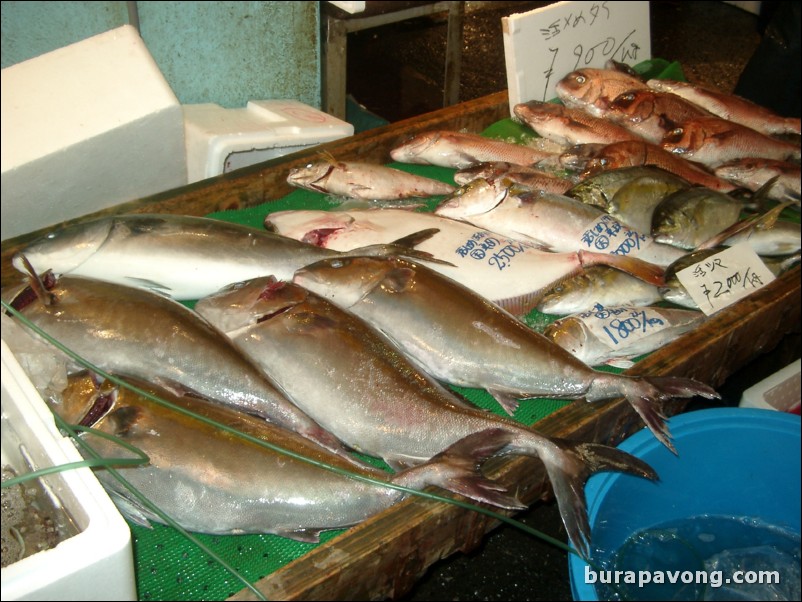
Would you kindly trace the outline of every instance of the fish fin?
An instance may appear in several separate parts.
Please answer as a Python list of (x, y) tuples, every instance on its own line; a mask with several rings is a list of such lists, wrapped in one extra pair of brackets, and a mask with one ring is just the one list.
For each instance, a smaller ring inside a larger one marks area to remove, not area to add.
[(518, 408), (520, 403), (520, 399), (512, 394), (497, 390), (487, 389), (488, 393), (496, 400), (506, 413), (512, 416)]
[(729, 227), (705, 242), (699, 245), (694, 251), (704, 250), (718, 246), (737, 234), (751, 230), (766, 230), (770, 229), (774, 226), (783, 210), (789, 206), (794, 205), (794, 201), (786, 201), (779, 204), (762, 214), (746, 218)]
[(613, 358), (604, 362), (605, 365), (616, 368), (622, 369), (626, 369), (630, 368), (636, 364), (633, 360), (624, 358)]
[(286, 529), (288, 530), (275, 530), (274, 533), (279, 536), (296, 541), (304, 543), (320, 543), (320, 535), (324, 529), (306, 529), (292, 530)]
[(151, 520), (155, 518), (151, 513), (133, 499), (125, 492), (115, 489), (113, 483), (109, 482), (106, 490), (115, 505), (119, 510), (129, 521), (138, 526), (150, 529), (154, 529)]
[(503, 429), (491, 428), (466, 436), (434, 456), (426, 463), (397, 475), (393, 480), (406, 481), (413, 472), (420, 473), (427, 484), (436, 485), (451, 492), (459, 494), (475, 501), (491, 504), (497, 507), (512, 510), (523, 510), (526, 506), (513, 495), (508, 494), (504, 486), (483, 476), (479, 470), (479, 465), (486, 459), (504, 450), (512, 439), (512, 435)]
[(413, 247), (427, 240), (440, 231), (436, 228), (430, 228), (413, 233), (388, 244), (378, 244), (370, 245), (347, 251), (340, 252), (342, 257), (346, 257), (363, 255), (372, 256), (382, 256), (395, 255), (426, 262), (452, 266), (453, 268), (454, 263), (439, 259), (430, 253), (414, 249)]
[(593, 443), (582, 443), (561, 439), (549, 439), (559, 449), (557, 454), (548, 454), (542, 459), (549, 477), (552, 487), (569, 540), (583, 558), (588, 559), (590, 548), (590, 527), (587, 515), (587, 507), (584, 486), (589, 477), (598, 472), (613, 471), (626, 473), (654, 480), (658, 478), (656, 472), (645, 462), (627, 453), (609, 446)]
[(642, 260), (635, 257), (598, 253), (581, 250), (578, 252), (581, 265), (585, 267), (596, 265), (607, 265), (629, 274), (643, 281), (656, 286), (661, 286), (665, 284), (664, 276), (665, 270), (659, 266)]
[(29, 285), (37, 298), (44, 305), (50, 305), (55, 302), (55, 298), (53, 294), (49, 292), (45, 280), (48, 276), (53, 279), (53, 273), (49, 270), (42, 275), (38, 274), (26, 256), (22, 253), (18, 253), (16, 257), (22, 262), (29, 277), (28, 279)]
[(438, 228), (429, 228), (415, 232), (393, 241), (389, 244), (412, 248), (415, 247), (429, 239), (441, 230)]
[(150, 291), (166, 297), (171, 297), (171, 291), (170, 287), (152, 280), (127, 276), (126, 281), (130, 282), (133, 287), (140, 288), (144, 288)]

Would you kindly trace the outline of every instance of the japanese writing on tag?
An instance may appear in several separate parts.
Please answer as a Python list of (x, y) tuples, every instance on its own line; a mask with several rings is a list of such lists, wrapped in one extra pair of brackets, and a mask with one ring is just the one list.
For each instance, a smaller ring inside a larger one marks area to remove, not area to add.
[(510, 266), (515, 256), (526, 253), (526, 249), (537, 248), (531, 243), (501, 238), (487, 231), (480, 231), (473, 234), (463, 245), (456, 249), (457, 255), (473, 259), (484, 263), (500, 271)]
[(698, 306), (708, 316), (747, 296), (754, 291), (761, 288), (776, 278), (748, 243), (742, 242), (677, 272), (678, 279)]
[(597, 303), (592, 310), (577, 315), (581, 319), (598, 340), (612, 349), (620, 348), (667, 328), (670, 324), (665, 321), (659, 313), (650, 308), (626, 306), (607, 308)]
[(630, 255), (635, 256), (643, 249), (652, 243), (653, 239), (649, 236), (638, 233), (609, 215), (602, 215), (588, 226), (583, 233), (580, 241), (584, 248), (608, 254), (625, 256)]

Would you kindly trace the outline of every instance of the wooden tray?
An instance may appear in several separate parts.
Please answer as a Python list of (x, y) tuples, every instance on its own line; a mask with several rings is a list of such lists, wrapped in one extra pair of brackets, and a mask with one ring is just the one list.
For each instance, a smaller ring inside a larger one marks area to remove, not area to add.
[[(499, 524), (493, 519), (452, 505), (415, 498), (402, 502), (314, 550), (259, 581), (257, 587), (270, 600), (386, 599), (404, 595), (434, 562), (457, 551), (468, 551), (477, 546), (487, 532)], [(390, 163), (389, 150), (410, 135), (432, 129), (463, 130), (479, 133), (495, 122), (509, 117), (507, 93), (501, 92), (263, 163), (72, 220), (63, 225), (83, 222), (104, 215), (127, 213), (173, 213), (204, 215), (221, 210), (248, 207), (279, 199), (293, 190), (286, 182), (287, 171), (312, 159), (324, 149), (340, 159)], [(638, 363), (627, 373), (690, 376), (717, 388), (728, 377), (756, 357), (771, 350), (786, 334), (800, 332), (800, 267), (796, 268), (752, 295), (709, 318), (704, 325)], [(615, 444), (644, 425), (624, 399), (605, 403), (573, 403), (537, 423), (538, 429), (546, 435)], [(523, 501), (534, 504), (551, 494), (542, 463), (526, 456), (489, 461), (486, 471), (504, 484), (516, 486)], [(2, 242), (2, 287), (21, 282), (23, 276), (10, 265), (14, 253), (45, 233), (46, 229)], [(670, 416), (684, 409), (684, 401), (666, 403), (665, 412)], [(252, 592), (244, 589), (231, 599), (254, 599)]]

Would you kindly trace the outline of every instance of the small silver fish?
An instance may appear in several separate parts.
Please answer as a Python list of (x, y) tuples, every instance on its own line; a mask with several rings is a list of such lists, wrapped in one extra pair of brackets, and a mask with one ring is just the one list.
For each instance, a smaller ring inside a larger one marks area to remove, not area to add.
[(757, 191), (772, 179), (777, 178), (774, 183), (766, 192), (768, 198), (781, 201), (790, 200), (800, 201), (802, 197), (802, 169), (798, 163), (760, 158), (748, 158), (736, 159), (717, 166), (714, 170), (716, 176), (730, 181), (737, 185), (742, 186), (752, 191)]

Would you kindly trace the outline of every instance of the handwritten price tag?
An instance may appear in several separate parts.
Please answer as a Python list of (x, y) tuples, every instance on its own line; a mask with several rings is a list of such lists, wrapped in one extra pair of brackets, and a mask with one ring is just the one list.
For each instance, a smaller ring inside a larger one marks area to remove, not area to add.
[(548, 101), (556, 98), (555, 87), (557, 81), (572, 71), (586, 67), (603, 68), (609, 59), (631, 65), (651, 58), (649, 3), (642, 1), (631, 2), (617, 1), (564, 1), (531, 11), (502, 18), (502, 25), (511, 116), (516, 104), (533, 100)]
[(650, 308), (622, 306), (609, 308), (596, 304), (593, 310), (578, 315), (595, 337), (610, 349), (615, 349), (634, 345), (636, 341), (646, 338), (670, 326), (660, 313)]
[(742, 242), (678, 272), (676, 276), (698, 306), (706, 315), (710, 315), (732, 304), (764, 286), (775, 279), (774, 275), (766, 266), (748, 243)]

